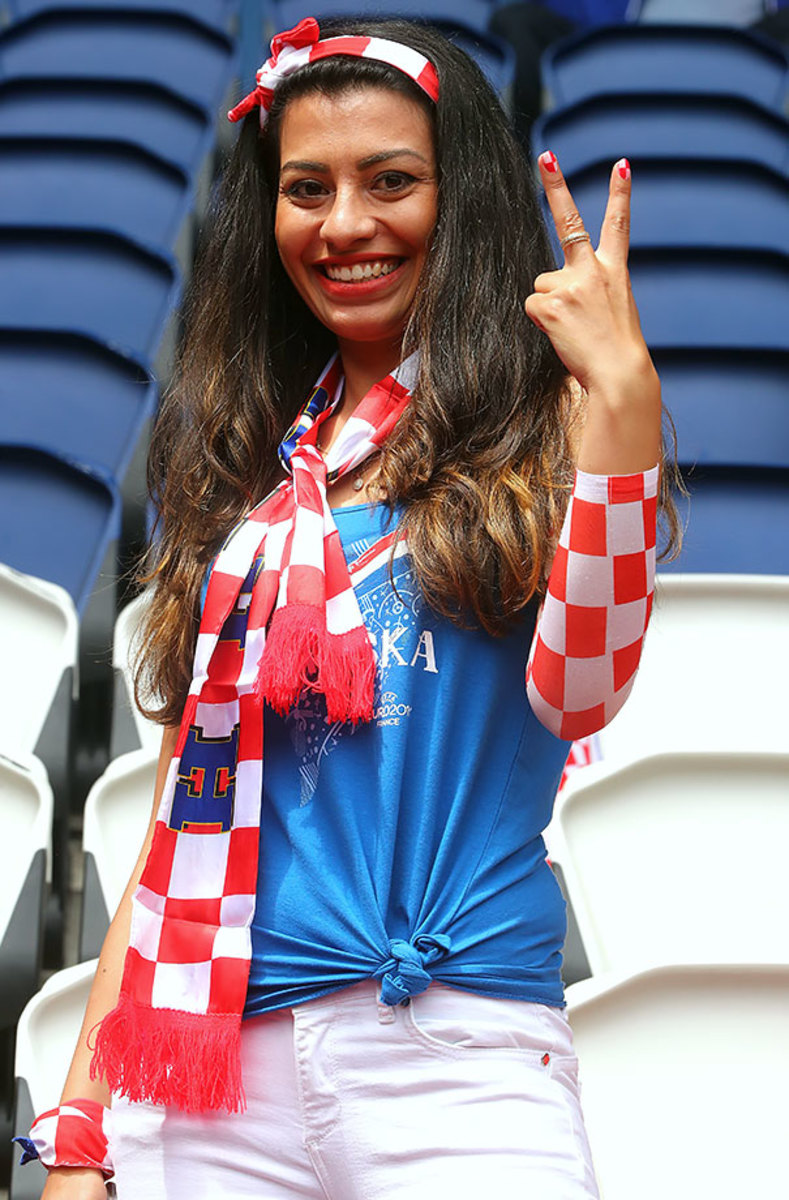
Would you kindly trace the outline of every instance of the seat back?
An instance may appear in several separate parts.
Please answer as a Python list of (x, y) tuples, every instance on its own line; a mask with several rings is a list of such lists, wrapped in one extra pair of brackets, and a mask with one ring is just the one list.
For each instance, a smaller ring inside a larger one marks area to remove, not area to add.
[[(702, 1195), (727, 1200), (775, 1193), (777, 1181), (785, 1177), (785, 1113), (784, 1078), (789, 1068), (789, 965), (668, 967), (634, 976), (582, 981), (567, 989), (568, 1010), (580, 1063), (585, 1120), (602, 1195), (608, 1200), (698, 1200)], [(671, 865), (665, 873), (670, 886)]]

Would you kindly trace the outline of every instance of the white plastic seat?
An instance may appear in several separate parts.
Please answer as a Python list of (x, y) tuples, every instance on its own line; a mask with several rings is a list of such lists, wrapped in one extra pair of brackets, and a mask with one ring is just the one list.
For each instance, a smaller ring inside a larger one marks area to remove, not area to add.
[(551, 831), (592, 973), (638, 970), (645, 965), (731, 961), (789, 963), (789, 877), (786, 870), (786, 849), (789, 844), (789, 752), (688, 752), (651, 756), (621, 766), (603, 762), (574, 773), (561, 796)]
[(76, 610), (70, 595), (59, 586), (0, 564), (0, 655), (4, 684), (0, 692), (0, 747), (14, 756), (33, 753), (64, 673), (70, 669), (76, 678), (78, 623)]
[(633, 691), (619, 714), (599, 735), (602, 757), (609, 761), (629, 761), (641, 755), (678, 750), (772, 750), (786, 746), (789, 727), (789, 618), (789, 577), (745, 575), (664, 575), (659, 575), (654, 609)]
[[(603, 1200), (733, 1200), (782, 1194), (786, 1180), (786, 1130), (787, 1108), (784, 1082), (789, 1066), (789, 964), (763, 966), (749, 965), (666, 967), (634, 975), (585, 980), (567, 989), (568, 1011), (578, 1052), (586, 1123)], [(666, 869), (666, 887), (671, 885), (671, 872)]]
[(136, 636), (149, 599), (148, 595), (144, 592), (122, 609), (116, 621), (113, 642), (113, 665), (115, 677), (112, 750), (115, 755), (138, 747), (159, 749), (162, 733), (160, 726), (144, 717), (135, 704), (131, 662), (134, 653)]
[(91, 789), (84, 810), (83, 843), (85, 869), (81, 949), (83, 957), (90, 957), (99, 952), (110, 918), (117, 909), (140, 850), (151, 812), (159, 753), (142, 748), (113, 760)]
[(0, 806), (3, 822), (3, 836), (0, 840), (0, 1027), (13, 1026), (28, 998), (36, 989), (41, 957), (45, 888), (51, 860), (51, 839), (53, 799), (46, 772), (40, 761), (27, 754), (18, 762), (0, 756)]

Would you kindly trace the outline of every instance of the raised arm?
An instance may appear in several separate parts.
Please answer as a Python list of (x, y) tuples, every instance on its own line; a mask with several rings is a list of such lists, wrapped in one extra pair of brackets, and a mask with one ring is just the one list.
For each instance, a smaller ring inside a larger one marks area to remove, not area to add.
[(571, 740), (596, 732), (613, 718), (632, 688), (649, 617), (654, 583), (657, 497), (661, 451), (661, 402), (659, 381), (643, 337), (628, 274), (631, 175), (625, 159), (612, 169), (608, 201), (597, 250), (593, 246), (554, 156), (547, 151), (538, 161), (551, 212), (566, 257), (562, 269), (539, 276), (524, 307), (531, 320), (546, 333), (575, 383), (580, 412), (576, 476), (527, 667), (527, 693), (537, 717), (558, 736)]

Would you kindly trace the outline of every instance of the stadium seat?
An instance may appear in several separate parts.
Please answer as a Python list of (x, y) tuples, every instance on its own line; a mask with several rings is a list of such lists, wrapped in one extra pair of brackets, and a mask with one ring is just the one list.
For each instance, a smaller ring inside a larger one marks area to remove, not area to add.
[(661, 380), (663, 400), (676, 426), (678, 460), (683, 464), (710, 464), (753, 467), (789, 467), (789, 397), (786, 390), (789, 373), (789, 353), (751, 350), (689, 349), (675, 350), (667, 349), (654, 351), (653, 355)]
[(106, 7), (85, 9), (65, 8), (48, 9), (19, 21), (0, 33), (0, 79), (48, 78), (48, 96), (55, 97), (60, 79), (87, 79), (129, 81), (158, 84), (213, 112), (223, 105), (234, 69), (234, 48), (230, 37), (189, 14), (148, 8), (139, 10)]
[[(35, 447), (0, 445), (0, 561), (16, 570), (48, 580), (62, 587), (71, 597), (80, 616), (84, 613), (101, 568), (119, 532), (120, 503), (116, 488), (106, 477)], [(109, 596), (112, 590), (106, 581), (102, 589)]]
[(169, 88), (156, 84), (110, 79), (59, 79), (57, 85), (57, 104), (52, 103), (51, 82), (47, 77), (34, 77), (0, 82), (0, 136), (71, 138), (92, 137), (113, 139), (117, 144), (137, 146), (186, 172), (192, 180), (201, 179), (213, 147), (213, 113), (204, 107), (185, 99)]
[(175, 261), (116, 234), (79, 230), (0, 226), (0, 327), (34, 330), (67, 331), (84, 334), (110, 345), (147, 366), (156, 362), (165, 378), (173, 351), (173, 308), (180, 288)]
[(789, 323), (786, 319), (786, 307), (789, 296), (789, 257), (775, 252), (725, 249), (709, 250), (663, 246), (652, 249), (636, 247), (631, 251), (629, 264), (634, 295), (638, 305), (645, 337), (650, 349), (696, 347), (729, 349), (733, 347), (763, 350), (789, 350)]
[(80, 958), (91, 958), (99, 953), (110, 919), (117, 909), (141, 848), (151, 814), (158, 758), (158, 748), (133, 751), (113, 760), (91, 789), (84, 810), (83, 845), (85, 866), (80, 951)]
[(158, 392), (152, 377), (143, 367), (106, 345), (80, 335), (0, 328), (0, 393), (5, 399), (0, 411), (0, 443), (37, 444), (54, 453), (100, 465), (118, 482), (124, 478), (136, 446), (156, 408)]
[[(69, 693), (75, 684), (78, 638), (77, 614), (72, 599), (64, 589), (46, 581), (14, 570), (0, 563), (0, 657), (3, 667), (0, 689), (0, 748), (10, 757), (34, 752), (64, 675), (69, 675)], [(67, 738), (68, 726), (66, 722), (62, 734)]]
[(2, 797), (4, 836), (0, 842), (0, 1030), (15, 1025), (24, 1006), (37, 989), (41, 961), (45, 889), (50, 866), (53, 799), (45, 769), (38, 759), (19, 750), (14, 752), (14, 759), (0, 755), (0, 793)]
[(784, 115), (789, 67), (785, 50), (778, 44), (734, 28), (701, 26), (620, 25), (569, 36), (548, 49), (541, 60), (546, 101), (544, 107), (565, 106), (599, 93), (696, 93), (746, 97)]
[(649, 158), (671, 156), (684, 167), (688, 160), (696, 162), (710, 158), (758, 162), (785, 175), (789, 172), (789, 123), (785, 117), (746, 98), (687, 94), (660, 95), (638, 92), (634, 93), (596, 95), (542, 115), (534, 124), (533, 143), (539, 153), (544, 147), (553, 150), (565, 172), (580, 171), (601, 160), (612, 164), (624, 154), (632, 162), (637, 186), (640, 179), (640, 160)]
[[(655, 247), (730, 248), (789, 252), (789, 178), (763, 165), (733, 160), (703, 159), (677, 162), (671, 158), (645, 158), (633, 164), (631, 247)], [(599, 235), (608, 199), (613, 161), (607, 158), (575, 172), (563, 164), (568, 186), (588, 229)]]
[[(193, 250), (192, 191), (187, 173), (145, 150), (115, 141), (93, 138), (47, 138), (26, 136), (0, 139), (0, 187), (3, 197), (0, 219), (3, 225), (52, 226), (54, 215), (60, 228), (107, 230), (168, 254), (174, 252), (183, 273), (191, 263)], [(53, 211), (53, 196), (58, 202)]]
[[(585, 1119), (600, 1188), (606, 1200), (699, 1200), (704, 1197), (726, 1200), (775, 1195), (779, 1180), (785, 1178), (785, 1073), (789, 1068), (789, 964), (778, 966), (741, 965), (666, 967), (635, 975), (594, 978), (576, 984), (567, 990), (568, 1012), (579, 1057)], [(665, 887), (671, 884), (672, 862), (665, 862)]]
[(728, 962), (789, 963), (789, 878), (784, 865), (789, 838), (789, 751), (767, 752), (682, 752), (636, 758), (628, 764), (601, 762), (574, 774), (561, 794), (557, 812), (561, 835), (564, 879), (593, 974), (636, 971), (652, 965)]
[(681, 555), (675, 561), (662, 564), (663, 572), (694, 572), (752, 574), (789, 574), (789, 539), (785, 536), (789, 523), (789, 470), (700, 467), (684, 474), (690, 497), (678, 496), (681, 519), (686, 527)]
[[(214, 26), (218, 30), (227, 31), (237, 16), (240, 0), (166, 0), (165, 4), (160, 6), (168, 11), (181, 13), (198, 17), (205, 24)], [(6, 6), (15, 21), (38, 13), (43, 10), (64, 7), (72, 10), (77, 9), (108, 8), (107, 0), (35, 0), (6, 0)], [(123, 8), (128, 10), (143, 9), (149, 11), (157, 6), (150, 0), (124, 0)]]
[(143, 593), (124, 607), (120, 613), (115, 624), (113, 643), (113, 668), (115, 677), (111, 745), (111, 754), (115, 756), (140, 747), (158, 752), (162, 733), (160, 726), (144, 717), (135, 704), (131, 661), (136, 633), (147, 602), (147, 594)]
[[(26, 1136), (35, 1116), (57, 1105), (77, 1040), (97, 963), (91, 960), (53, 974), (23, 1010), (17, 1029), (15, 1071), (16, 1076), (13, 1127), (15, 1135)], [(14, 1153), (9, 1200), (38, 1200), (46, 1177), (44, 1168), (35, 1161), (19, 1167), (19, 1153)]]
[[(661, 566), (651, 620), (643, 648), (641, 664), (628, 701), (599, 737), (603, 761), (612, 764), (648, 755), (678, 751), (721, 752), (732, 750), (762, 753), (785, 747), (789, 718), (789, 694), (784, 683), (789, 676), (789, 576), (667, 575)], [(780, 519), (773, 517), (768, 536), (780, 538)]]

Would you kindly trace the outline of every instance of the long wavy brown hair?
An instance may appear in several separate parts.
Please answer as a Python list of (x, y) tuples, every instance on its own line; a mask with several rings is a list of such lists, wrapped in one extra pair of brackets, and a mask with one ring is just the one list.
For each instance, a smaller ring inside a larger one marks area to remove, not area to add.
[[(246, 118), (226, 168), (203, 238), (185, 310), (185, 332), (174, 382), (163, 402), (149, 453), (149, 485), (159, 517), (140, 580), (153, 583), (152, 599), (139, 634), (135, 679), (138, 703), (152, 718), (169, 725), (179, 721), (189, 683), (203, 578), (214, 554), (234, 523), (270, 490), (278, 476), (277, 447), (334, 346), (333, 335), (314, 318), (295, 291), (278, 258), (273, 232), (278, 178), (278, 137), (283, 112), (294, 97), (374, 86), (404, 93), (423, 106), (433, 124), (438, 174), (438, 216), (427, 260), (404, 335), (403, 355), (420, 348), (419, 376), (410, 405), (383, 450), (379, 478), (391, 509), (405, 512), (411, 561), (426, 602), (450, 620), (500, 636), (542, 587), (568, 497), (572, 471), (567, 374), (547, 338), (527, 318), (522, 305), (536, 275), (555, 267), (529, 168), (498, 101), (474, 62), (437, 32), (409, 22), (326, 22), (322, 35), (357, 34), (387, 37), (413, 47), (433, 61), (441, 94), (436, 105), (403, 73), (373, 60), (334, 56), (298, 70), (280, 87), (263, 133), (255, 110)], [(671, 543), (676, 537), (676, 517), (667, 494), (663, 506)]]

